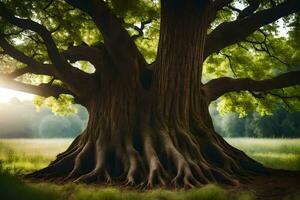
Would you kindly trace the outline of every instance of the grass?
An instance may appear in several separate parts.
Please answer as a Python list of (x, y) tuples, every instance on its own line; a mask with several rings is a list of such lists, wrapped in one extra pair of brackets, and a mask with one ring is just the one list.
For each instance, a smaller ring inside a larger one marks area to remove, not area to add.
[(242, 138), (226, 139), (230, 144), (240, 149), (246, 153), (251, 157), (256, 160), (257, 160), (266, 166), (277, 169), (283, 169), (296, 171), (300, 171), (300, 139), (262, 139), (246, 138), (248, 139)]
[[(47, 183), (25, 183), (14, 175), (21, 173), (26, 173), (46, 166), (50, 161), (54, 159), (56, 155), (68, 147), (72, 140), (70, 139), (0, 139), (0, 157), (2, 169), (0, 169), (0, 199), (8, 199), (12, 200), (17, 199), (39, 200), (37, 199), (48, 200), (56, 199), (82, 200), (86, 199), (95, 200), (136, 200), (140, 199), (151, 200), (207, 200), (211, 199), (218, 200), (250, 200), (254, 197), (249, 193), (229, 193), (222, 189), (213, 185), (209, 185), (199, 189), (194, 189), (187, 191), (168, 191), (158, 189), (143, 193), (132, 191), (125, 191), (115, 188), (102, 188), (90, 186), (74, 184), (58, 185)], [(230, 144), (244, 151), (250, 156), (269, 167), (293, 170), (300, 170), (300, 139), (241, 139), (226, 139)], [(293, 199), (300, 199), (300, 197), (294, 197)]]
[(76, 184), (71, 183), (63, 185), (57, 185), (49, 183), (27, 183), (16, 177), (11, 175), (8, 171), (2, 170), (0, 173), (0, 198), (7, 200), (64, 200), (66, 199), (71, 200), (128, 200), (197, 200), (252, 200), (253, 198), (250, 193), (245, 193), (229, 194), (224, 190), (214, 185), (208, 185), (199, 189), (172, 191), (157, 189), (145, 192), (123, 190), (113, 187), (99, 187)]
[(0, 177), (0, 195), (1, 199), (10, 200), (16, 200), (20, 199), (27, 200), (52, 200), (56, 199), (56, 196), (54, 192), (50, 190), (40, 187), (35, 186), (28, 184), (26, 184), (20, 180), (20, 179), (15, 176), (12, 176), (9, 172), (2, 169), (1, 168)]
[(59, 153), (65, 150), (72, 141), (72, 139), (0, 139), (0, 159), (3, 170), (9, 170), (12, 174), (19, 173), (25, 173), (39, 169), (40, 169), (48, 165), (55, 157)]

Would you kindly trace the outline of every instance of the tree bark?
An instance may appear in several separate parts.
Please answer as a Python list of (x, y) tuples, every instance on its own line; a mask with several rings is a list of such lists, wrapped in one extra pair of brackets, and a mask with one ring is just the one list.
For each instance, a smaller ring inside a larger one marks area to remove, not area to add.
[(115, 67), (113, 57), (110, 67), (102, 67), (101, 75), (86, 102), (90, 116), (88, 126), (84, 133), (76, 138), (70, 147), (46, 168), (28, 175), (29, 177), (47, 178), (51, 177), (74, 181), (106, 183), (123, 183), (127, 185), (139, 185), (143, 187), (151, 187), (156, 185), (170, 187), (191, 187), (211, 183), (229, 184), (234, 185), (247, 180), (249, 174), (266, 172), (264, 167), (238, 150), (232, 147), (214, 131), (212, 123), (208, 110), (208, 101), (201, 81), (206, 33), (210, 18), (208, 4), (200, 4), (195, 1), (183, 1), (163, 0), (161, 4), (161, 29), (157, 60), (154, 67), (153, 80), (150, 90), (145, 89), (141, 86), (139, 67), (134, 67), (128, 71), (119, 68), (120, 62)]

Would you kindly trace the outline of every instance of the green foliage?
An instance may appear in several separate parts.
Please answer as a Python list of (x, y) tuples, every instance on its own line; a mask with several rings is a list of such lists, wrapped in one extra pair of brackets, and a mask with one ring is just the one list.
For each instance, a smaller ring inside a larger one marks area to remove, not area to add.
[(2, 55), (0, 53), (0, 73), (3, 74), (10, 73), (17, 69), (22, 67), (22, 65), (21, 64), (16, 62), (13, 58), (9, 57), (10, 56)]
[(53, 112), (58, 114), (63, 115), (71, 113), (76, 113), (77, 111), (77, 110), (74, 106), (74, 101), (73, 97), (69, 95), (61, 94), (59, 97), (59, 98), (50, 97), (46, 98), (44, 97), (36, 96), (33, 101), (34, 105), (36, 105), (38, 109), (40, 109), (44, 107), (48, 107), (52, 109)]
[[(223, 76), (227, 76), (237, 78), (244, 78), (248, 77), (257, 80), (261, 80), (269, 78), (285, 72), (300, 69), (300, 16), (298, 12), (268, 25), (255, 32), (244, 41), (229, 47), (216, 54), (212, 55), (205, 61), (203, 83), (211, 79)], [(48, 30), (53, 31), (53, 36), (60, 51), (64, 51), (71, 45), (78, 45), (83, 42), (89, 45), (95, 45), (103, 41), (101, 34), (91, 19), (88, 15), (78, 10), (73, 8), (63, 1), (56, 1), (51, 5), (49, 0), (6, 0), (5, 3), (12, 12), (23, 18), (28, 18), (38, 22), (45, 26)], [(149, 0), (107, 0), (108, 5), (117, 16), (131, 35), (138, 34), (136, 27), (140, 27), (142, 22), (151, 22), (144, 26), (143, 36), (135, 40), (136, 44), (149, 63), (155, 61), (159, 37), (160, 22), (159, 1)], [(265, 99), (259, 99), (250, 94), (245, 92), (228, 94), (223, 96), (219, 102), (219, 109), (221, 113), (233, 111), (238, 113), (243, 116), (252, 111), (256, 111), (262, 115), (269, 115), (273, 112), (277, 105), (282, 104), (283, 100), (277, 96), (289, 96), (287, 97), (300, 93), (299, 87), (294, 87), (281, 90), (271, 91), (276, 95), (262, 94)], [(8, 40), (16, 46), (19, 50), (39, 61), (46, 63), (50, 63), (45, 47), (41, 38), (35, 33), (27, 30), (23, 31), (1, 19), (0, 21), (0, 28), (4, 33), (9, 34)], [(208, 32), (212, 31), (215, 27), (223, 22), (235, 20), (238, 13), (226, 8), (224, 8), (217, 13), (217, 17), (211, 26)], [(55, 102), (52, 97), (50, 100), (42, 100), (48, 103), (41, 103), (41, 99), (36, 100), (39, 104), (50, 105), (56, 113), (65, 113), (61, 110), (66, 108), (66, 112), (73, 112), (68, 103), (59, 99)], [(48, 81), (49, 77), (26, 75), (18, 79), (24, 82), (29, 82), (37, 85)], [(88, 73), (94, 73), (94, 68), (87, 62), (77, 62), (74, 66)], [(287, 103), (286, 109), (292, 109), (299, 108), (299, 100), (296, 98), (289, 98), (283, 103)], [(12, 71), (17, 67), (11, 67), (13, 61), (9, 58), (4, 58), (0, 62), (6, 60), (7, 64), (0, 63), (2, 65), (1, 70)], [(232, 3), (232, 6), (243, 8), (247, 6), (247, 2), (243, 0), (237, 0)], [(265, 0), (261, 0), (261, 10), (271, 8), (270, 1)], [(62, 109), (59, 109), (58, 102), (62, 103)], [(282, 0), (276, 0), (272, 2), (282, 3)], [(25, 67), (18, 63), (19, 67)]]
[[(284, 17), (284, 18), (268, 25), (255, 32), (244, 41), (226, 48), (217, 54), (211, 55), (206, 61), (204, 65), (204, 72), (203, 83), (212, 79), (224, 76), (236, 78), (251, 78), (255, 80), (260, 80), (267, 79), (286, 72), (300, 69), (300, 55), (299, 50), (300, 26), (299, 13)], [(242, 117), (246, 116), (250, 112), (254, 111), (262, 115), (270, 115), (278, 106), (284, 103), (286, 109), (296, 111), (299, 109), (299, 98), (289, 98), (292, 96), (299, 96), (300, 92), (300, 88), (296, 86), (278, 90), (270, 91), (256, 96), (246, 92), (233, 93), (227, 94), (221, 97), (218, 102), (218, 109), (222, 115), (229, 112), (237, 112)], [(231, 21), (236, 17), (236, 13), (226, 9), (219, 12), (216, 19), (212, 25), (213, 28), (224, 21)], [(262, 5), (260, 9), (270, 8), (270, 1), (262, 1)], [(238, 7), (245, 5), (245, 1), (235, 1), (232, 5)], [(287, 98), (279, 98), (281, 97), (289, 97)], [(258, 99), (258, 96), (263, 97)]]

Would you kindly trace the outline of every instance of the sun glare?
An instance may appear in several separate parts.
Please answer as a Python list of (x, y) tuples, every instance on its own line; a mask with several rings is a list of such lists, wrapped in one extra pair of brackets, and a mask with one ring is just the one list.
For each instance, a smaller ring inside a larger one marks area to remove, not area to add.
[(8, 89), (0, 88), (0, 102), (9, 102), (12, 98), (16, 98), (22, 101), (27, 100), (32, 100), (34, 97), (34, 95), (28, 93), (20, 92), (13, 90)]

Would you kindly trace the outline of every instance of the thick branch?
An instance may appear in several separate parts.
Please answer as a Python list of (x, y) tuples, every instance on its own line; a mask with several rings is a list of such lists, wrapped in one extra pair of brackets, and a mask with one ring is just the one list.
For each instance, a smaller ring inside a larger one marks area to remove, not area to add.
[(32, 85), (26, 84), (23, 83), (18, 81), (12, 80), (5, 75), (1, 75), (0, 78), (0, 86), (4, 88), (11, 89), (24, 92), (33, 94), (45, 97), (49, 97), (51, 96), (55, 97), (59, 97), (60, 94), (69, 94), (75, 96), (73, 97), (77, 97), (72, 92), (66, 89), (53, 85), (43, 84), (39, 86)]
[(224, 48), (231, 45), (243, 40), (261, 27), (273, 22), (283, 17), (296, 12), (300, 10), (300, 0), (289, 0), (272, 8), (257, 12), (246, 17), (241, 19), (237, 19), (236, 21), (229, 22), (225, 22), (221, 24), (214, 30), (209, 34), (206, 41), (205, 50), (205, 57), (207, 57), (213, 53), (218, 52)]
[(5, 7), (5, 5), (1, 4), (0, 7), (0, 16), (4, 17), (6, 20), (12, 24), (24, 29), (28, 29), (33, 31), (39, 34), (42, 38), (43, 39), (47, 49), (47, 51), (51, 60), (55, 66), (60, 66), (57, 68), (61, 68), (67, 64), (67, 62), (63, 60), (52, 37), (50, 32), (43, 26), (36, 22), (26, 19), (24, 19), (18, 18), (11, 14)]
[(277, 77), (265, 80), (255, 80), (248, 78), (235, 79), (227, 77), (218, 78), (210, 81), (203, 86), (203, 89), (207, 96), (208, 101), (210, 102), (215, 100), (219, 97), (226, 93), (231, 92), (245, 91), (247, 90), (253, 92), (267, 91), (269, 90), (282, 88), (296, 85), (300, 84), (300, 71), (293, 71), (277, 76)]
[(4, 51), (4, 53), (8, 54), (9, 55), (15, 59), (19, 61), (28, 65), (34, 66), (38, 66), (43, 65), (43, 64), (36, 61), (30, 57), (21, 52), (11, 45), (0, 35), (0, 45)]
[(4, 38), (0, 36), (0, 45), (4, 51), (3, 53), (10, 55), (10, 56), (19, 61), (27, 65), (28, 66), (17, 70), (10, 74), (11, 78), (15, 78), (26, 73), (42, 74), (47, 75), (53, 76), (52, 69), (55, 67), (49, 64), (44, 64), (36, 61), (30, 57), (21, 52), (7, 42)]
[(23, 68), (18, 69), (9, 74), (6, 74), (7, 77), (11, 77), (11, 79), (14, 79), (18, 77), (27, 73), (29, 73), (39, 75), (44, 75), (53, 76), (51, 69), (53, 66), (49, 64), (49, 65), (44, 64), (43, 67), (28, 66)]
[(81, 91), (80, 86), (76, 80), (77, 78), (81, 78), (81, 79), (85, 78), (84, 75), (80, 74), (78, 70), (74, 69), (67, 61), (59, 52), (57, 47), (51, 35), (51, 32), (46, 29), (46, 27), (28, 19), (24, 19), (18, 18), (13, 15), (6, 9), (5, 4), (0, 3), (0, 16), (7, 20), (10, 23), (24, 29), (28, 29), (33, 31), (39, 34), (42, 38), (46, 46), (47, 51), (50, 58), (55, 68), (53, 68), (53, 72), (55, 76), (63, 81), (72, 91), (78, 95), (81, 95)]
[[(133, 40), (129, 34), (123, 26), (121, 20), (117, 18), (114, 14), (110, 12), (106, 2), (102, 1), (92, 0), (66, 0), (66, 2), (75, 7), (89, 14), (92, 18), (102, 34), (104, 39), (104, 44), (106, 49), (114, 62), (115, 65), (119, 67), (119, 69), (126, 69), (126, 72), (130, 69), (138, 67), (141, 58), (139, 54), (138, 50)], [(144, 59), (141, 61), (145, 63)]]

